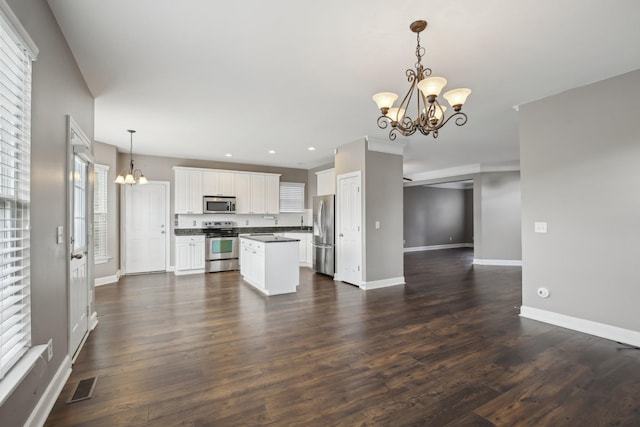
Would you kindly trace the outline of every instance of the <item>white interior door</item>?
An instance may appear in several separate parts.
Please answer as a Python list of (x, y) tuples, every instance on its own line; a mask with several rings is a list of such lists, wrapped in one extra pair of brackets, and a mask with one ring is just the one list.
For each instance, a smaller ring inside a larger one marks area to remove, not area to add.
[(69, 354), (73, 356), (77, 353), (89, 329), (90, 285), (92, 280), (89, 262), (91, 258), (90, 252), (92, 221), (92, 202), (89, 177), (93, 166), (93, 159), (90, 153), (90, 142), (73, 121), (69, 118), (70, 169), (71, 173), (70, 185), (69, 242), (70, 248), (69, 255)]
[(125, 237), (125, 270), (126, 274), (162, 271), (166, 271), (167, 251), (168, 216), (167, 212), (168, 204), (168, 183), (162, 182), (152, 182), (142, 185), (125, 185), (125, 227), (124, 231)]
[(362, 213), (361, 180), (360, 172), (341, 175), (338, 178), (337, 207), (337, 266), (338, 280), (360, 286), (362, 279)]

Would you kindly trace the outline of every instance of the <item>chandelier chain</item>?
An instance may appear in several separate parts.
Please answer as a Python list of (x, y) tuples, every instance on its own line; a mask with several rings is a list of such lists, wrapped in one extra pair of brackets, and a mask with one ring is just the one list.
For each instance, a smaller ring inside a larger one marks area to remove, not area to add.
[(425, 49), (420, 45), (420, 33), (417, 33), (417, 38), (416, 55), (417, 59), (418, 59), (415, 65), (416, 69), (419, 69), (421, 65), (421, 60), (425, 53)]

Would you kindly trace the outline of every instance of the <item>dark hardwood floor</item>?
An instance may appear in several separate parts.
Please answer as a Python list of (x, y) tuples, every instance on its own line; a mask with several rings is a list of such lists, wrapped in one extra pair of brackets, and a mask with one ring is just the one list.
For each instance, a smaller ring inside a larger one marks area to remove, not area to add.
[[(243, 282), (237, 272), (175, 277), (171, 274), (129, 276), (116, 283), (95, 289), (99, 324), (90, 335), (73, 368), (73, 372), (47, 421), (47, 426), (248, 426), (252, 425), (349, 426), (640, 426), (640, 351), (629, 350), (617, 343), (519, 317), (521, 269), (517, 267), (472, 266), (472, 250), (458, 249), (410, 253), (405, 256), (406, 285), (366, 292), (303, 269), (298, 293), (265, 298)], [(68, 405), (64, 403), (79, 380), (99, 375), (93, 398)]]

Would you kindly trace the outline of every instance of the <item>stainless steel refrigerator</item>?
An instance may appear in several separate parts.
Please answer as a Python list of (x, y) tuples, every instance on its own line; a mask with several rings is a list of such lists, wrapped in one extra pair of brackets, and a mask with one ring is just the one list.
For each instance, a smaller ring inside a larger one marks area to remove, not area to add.
[(333, 277), (335, 272), (335, 207), (335, 195), (326, 195), (313, 197), (313, 267), (315, 272), (321, 273)]

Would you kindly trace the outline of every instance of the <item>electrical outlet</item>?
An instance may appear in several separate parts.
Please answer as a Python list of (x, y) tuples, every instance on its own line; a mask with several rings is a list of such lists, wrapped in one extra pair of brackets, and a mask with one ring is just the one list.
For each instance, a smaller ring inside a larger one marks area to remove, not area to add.
[(51, 361), (51, 360), (53, 356), (53, 349), (52, 338), (48, 341), (47, 346), (47, 361)]

